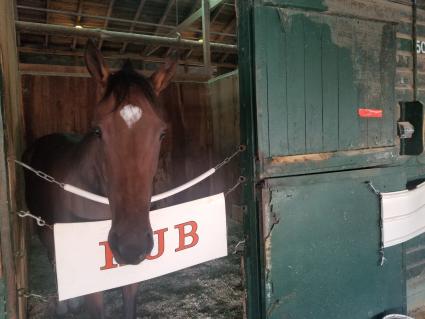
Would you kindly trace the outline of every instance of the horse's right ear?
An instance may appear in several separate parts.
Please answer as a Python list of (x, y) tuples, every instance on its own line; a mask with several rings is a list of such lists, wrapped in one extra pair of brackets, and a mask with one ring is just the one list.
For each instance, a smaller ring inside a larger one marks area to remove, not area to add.
[(95, 45), (90, 38), (87, 43), (85, 52), (85, 56), (84, 56), (87, 69), (93, 78), (98, 82), (104, 86), (106, 85), (107, 80), (109, 76), (109, 70), (106, 64), (103, 56), (99, 50), (97, 49)]

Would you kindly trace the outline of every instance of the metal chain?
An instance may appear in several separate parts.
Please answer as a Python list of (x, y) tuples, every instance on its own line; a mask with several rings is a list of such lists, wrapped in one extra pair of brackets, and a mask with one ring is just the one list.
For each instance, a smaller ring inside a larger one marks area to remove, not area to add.
[(28, 217), (33, 219), (36, 220), (38, 226), (43, 227), (47, 227), (53, 230), (53, 226), (46, 223), (41, 217), (33, 215), (28, 211), (24, 211), (20, 210), (22, 211), (17, 212), (17, 215), (22, 218), (24, 218)]
[[(41, 178), (51, 183), (53, 183), (57, 185), (62, 188), (64, 188), (66, 184), (58, 181), (53, 177), (39, 170), (37, 170), (26, 164), (18, 160), (14, 159), (12, 160), (19, 165), (32, 172)], [(214, 167), (216, 171), (228, 163), (236, 156), (240, 153), (245, 151), (246, 150), (246, 146), (244, 145), (240, 145), (237, 151), (235, 152), (230, 156), (226, 158), (220, 163)]]
[(247, 180), (246, 179), (244, 176), (240, 176), (238, 179), (237, 183), (227, 191), (224, 195), (226, 197), (232, 192), (236, 189)]
[(240, 153), (244, 152), (246, 150), (246, 146), (244, 145), (240, 145), (237, 151), (235, 152), (230, 156), (226, 158), (220, 163), (214, 167), (216, 171), (217, 170), (219, 169), (228, 163), (236, 156)]
[(60, 182), (56, 180), (51, 176), (41, 171), (37, 170), (26, 164), (18, 160), (14, 159), (15, 163), (16, 163), (21, 166), (32, 172), (41, 178), (51, 183), (53, 183), (57, 185), (63, 189), (65, 184)]
[(48, 302), (48, 298), (45, 297), (41, 295), (27, 292), (24, 288), (20, 288), (19, 290), (18, 288), (18, 295), (19, 297), (28, 298), (36, 298), (44, 302)]
[(234, 255), (238, 253), (239, 252), (240, 252), (244, 251), (245, 247), (246, 239), (242, 239), (244, 240), (239, 241), (235, 246), (233, 250), (232, 255)]

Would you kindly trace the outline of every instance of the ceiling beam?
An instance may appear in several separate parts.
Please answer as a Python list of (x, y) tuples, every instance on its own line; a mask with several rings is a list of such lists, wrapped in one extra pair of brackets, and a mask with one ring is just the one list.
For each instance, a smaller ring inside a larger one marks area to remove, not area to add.
[[(128, 59), (136, 61), (141, 61), (155, 63), (162, 63), (166, 61), (166, 58), (157, 57), (151, 56), (143, 56), (139, 54), (130, 53), (120, 54), (116, 52), (112, 51), (105, 51), (101, 53), (106, 59), (111, 60), (123, 60)], [(49, 55), (61, 56), (82, 57), (84, 56), (84, 51), (82, 50), (71, 51), (67, 50), (47, 49), (34, 48), (24, 47), (19, 47), (17, 52), (30, 54)], [(178, 64), (185, 65), (193, 66), (202, 67), (204, 66), (203, 62), (196, 59), (185, 60), (181, 59), (182, 60), (178, 60)], [(236, 64), (224, 63), (218, 63), (212, 62), (212, 66), (231, 68), (236, 68)]]
[[(168, 36), (174, 36), (185, 29), (187, 29), (195, 22), (202, 17), (202, 5), (199, 9), (191, 13), (184, 21), (179, 24), (172, 30), (166, 35)], [(209, 0), (209, 4), (210, 10), (212, 10), (221, 3), (226, 0)], [(151, 54), (155, 52), (159, 47), (157, 46), (152, 49), (149, 53)], [(196, 8), (197, 2), (196, 2), (194, 6), (194, 8)], [(198, 32), (202, 32), (202, 30), (197, 30)]]
[(215, 41), (218, 42), (220, 42), (227, 36), (224, 34), (231, 30), (235, 28), (236, 19), (236, 15), (235, 17), (233, 17), (231, 21), (225, 26), (223, 30), (223, 34), (220, 35), (216, 37)]
[[(106, 17), (110, 17), (112, 13), (113, 8), (115, 1), (116, 0), (110, 0), (109, 3), (106, 14)], [(103, 29), (105, 29), (106, 30), (108, 26), (109, 22), (110, 21), (106, 19), (104, 20)], [(98, 49), (101, 50), (104, 41), (101, 39), (98, 44)]]
[[(127, 33), (100, 29), (80, 28), (69, 27), (61, 25), (46, 24), (20, 21), (16, 21), (15, 23), (17, 31), (32, 33), (47, 33), (53, 35), (59, 35), (64, 36), (97, 38), (117, 42), (129, 42), (138, 43), (146, 45), (154, 44), (168, 47), (191, 48), (199, 48), (203, 46), (200, 42), (192, 40), (174, 38), (141, 34)], [(237, 52), (237, 46), (235, 45), (219, 43), (210, 43), (211, 50), (222, 52)]]
[[(96, 19), (104, 21), (104, 20), (117, 22), (130, 24), (134, 23), (137, 26), (141, 26), (156, 27), (160, 25), (153, 23), (145, 22), (119, 18), (94, 15), (90, 14), (80, 13), (81, 18), (85, 18)], [(58, 14), (68, 16), (77, 16), (80, 15), (76, 12), (67, 11), (52, 9), (41, 8), (21, 5), (17, 5), (17, 10), (28, 10)], [(165, 24), (160, 27), (162, 28), (172, 30), (176, 29), (176, 26), (166, 25)], [(186, 31), (197, 32), (202, 32), (202, 30), (194, 28), (187, 28)], [(226, 34), (226, 36), (232, 37), (236, 38), (236, 34)], [(211, 31), (211, 34), (217, 35), (222, 34), (219, 32)], [(150, 32), (145, 31), (146, 34)], [(172, 31), (170, 34), (174, 34)]]
[[(171, 9), (175, 3), (176, 0), (168, 0), (167, 6), (166, 7), (158, 23), (160, 25), (155, 28), (154, 35), (158, 34), (158, 32), (168, 16)], [(150, 55), (151, 46), (146, 46), (142, 54), (146, 55)]]
[[(129, 32), (132, 33), (133, 33), (137, 24), (138, 20), (139, 20), (143, 9), (146, 2), (146, 0), (140, 0), (138, 8), (136, 12), (133, 20), (131, 23), (130, 29)], [(124, 42), (122, 48), (120, 49), (120, 53), (124, 53), (125, 52), (128, 45), (128, 42)]]
[[(202, 17), (202, 6), (201, 8), (197, 10), (187, 18), (174, 29), (175, 30), (170, 31), (171, 34), (177, 32), (179, 32), (185, 29), (191, 25)], [(213, 10), (214, 8), (225, 0), (209, 0), (209, 6), (210, 10)]]

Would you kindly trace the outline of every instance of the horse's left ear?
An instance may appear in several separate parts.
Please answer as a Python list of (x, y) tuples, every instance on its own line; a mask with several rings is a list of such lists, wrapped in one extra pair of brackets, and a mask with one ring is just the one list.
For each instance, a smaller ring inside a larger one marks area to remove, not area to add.
[(155, 72), (151, 75), (150, 79), (156, 95), (159, 95), (169, 84), (176, 72), (177, 63), (177, 59), (167, 59), (163, 66), (162, 66)]
[(107, 65), (102, 54), (97, 48), (90, 38), (87, 42), (85, 54), (84, 56), (87, 69), (93, 78), (98, 82), (104, 86), (105, 86), (110, 73)]

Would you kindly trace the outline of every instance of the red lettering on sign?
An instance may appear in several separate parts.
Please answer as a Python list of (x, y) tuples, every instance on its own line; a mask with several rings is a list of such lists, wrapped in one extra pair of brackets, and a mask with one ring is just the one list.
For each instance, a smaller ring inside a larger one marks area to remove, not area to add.
[(154, 235), (156, 234), (158, 237), (158, 250), (157, 254), (153, 256), (149, 255), (146, 256), (146, 259), (151, 260), (157, 259), (163, 255), (165, 247), (165, 232), (169, 231), (168, 230), (168, 228), (163, 228), (165, 229), (162, 229), (154, 231)]
[[(191, 221), (184, 223), (176, 225), (175, 225), (174, 229), (178, 229), (179, 233), (179, 247), (174, 251), (176, 252), (184, 250), (193, 247), (198, 243), (199, 239), (199, 237), (196, 232), (198, 227), (197, 223), (193, 221)], [(192, 242), (186, 246), (185, 242), (185, 238), (188, 238), (186, 237), (190, 237), (192, 238)], [(185, 227), (187, 226), (191, 227), (191, 230), (187, 233), (185, 233)]]
[(99, 243), (99, 246), (104, 246), (105, 252), (105, 265), (102, 267), (100, 267), (100, 270), (106, 270), (115, 268), (119, 267), (117, 266), (119, 265), (114, 263), (114, 259), (112, 251), (109, 245), (108, 241), (104, 241)]
[[(199, 235), (197, 234), (198, 224), (194, 221), (189, 221), (184, 223), (173, 226), (178, 230), (179, 234), (179, 243), (178, 248), (175, 249), (175, 252), (177, 252), (188, 249), (197, 245), (199, 241)], [(115, 263), (112, 251), (107, 240), (98, 244), (104, 247), (105, 255), (105, 262), (104, 266), (100, 267), (100, 270), (107, 270), (116, 268), (125, 265), (120, 265)], [(147, 255), (146, 258), (148, 260), (154, 260), (160, 258), (164, 254), (165, 250), (165, 234), (168, 230), (168, 228), (165, 228), (154, 231), (154, 235), (158, 235), (158, 252), (154, 255)], [(186, 238), (190, 238), (191, 242), (188, 244), (186, 244)]]

